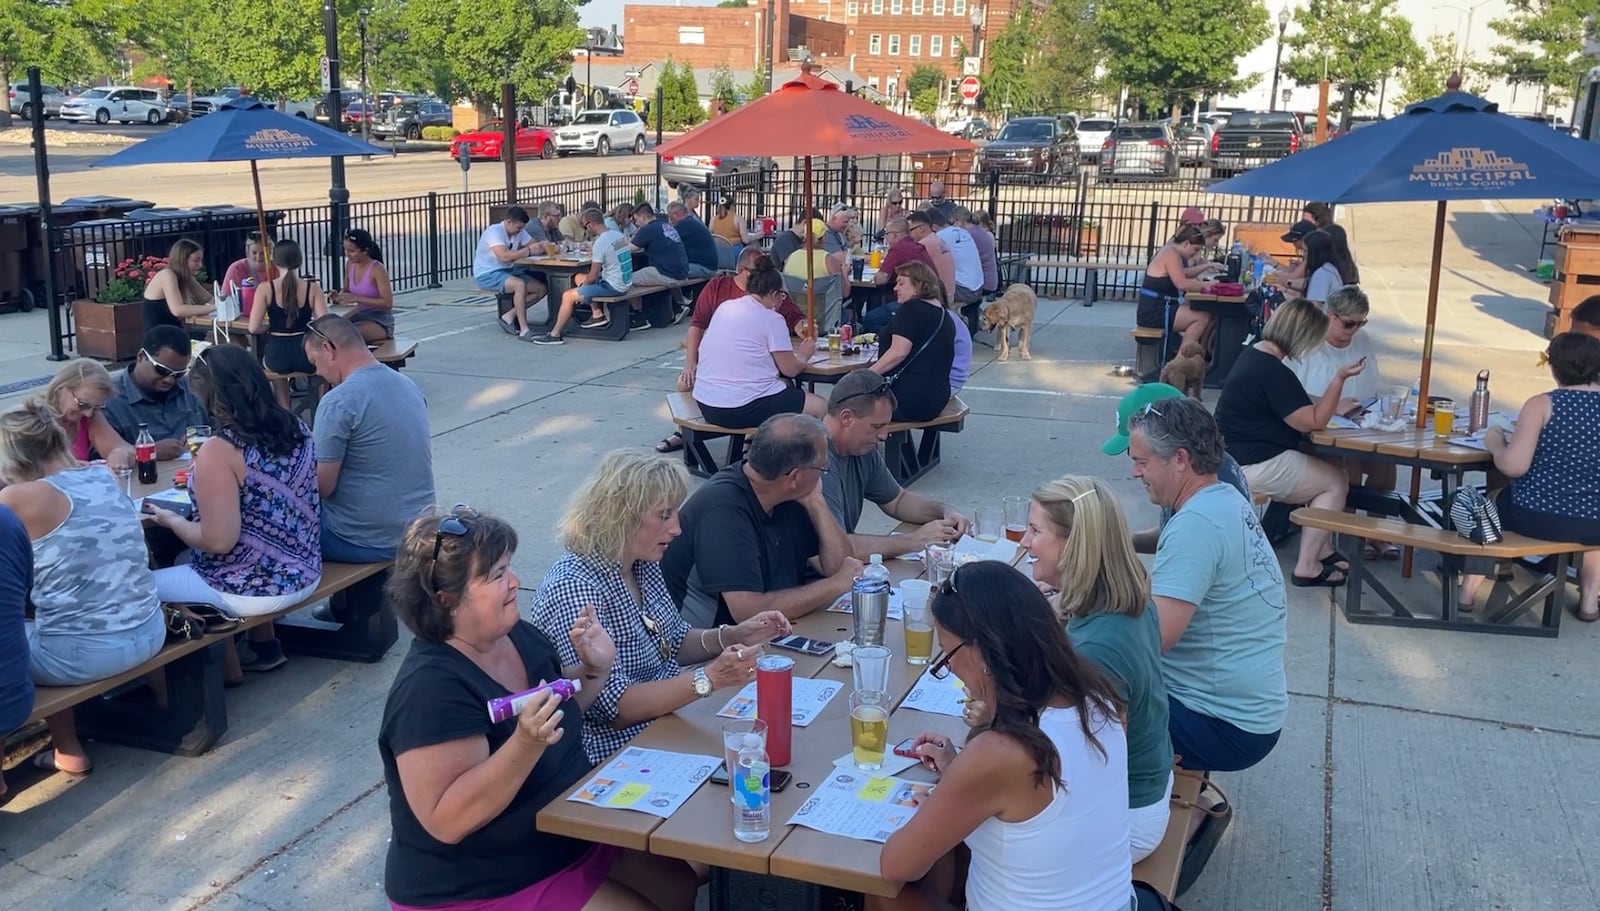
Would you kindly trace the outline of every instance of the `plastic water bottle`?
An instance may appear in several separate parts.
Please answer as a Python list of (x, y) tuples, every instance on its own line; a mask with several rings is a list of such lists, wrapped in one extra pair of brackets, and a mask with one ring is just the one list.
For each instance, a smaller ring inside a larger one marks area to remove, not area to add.
[(891, 584), (888, 570), (883, 564), (881, 554), (872, 554), (869, 563), (852, 583), (852, 608), (854, 624), (854, 642), (858, 646), (883, 644)]
[(730, 780), (734, 795), (733, 807), (733, 834), (741, 842), (759, 842), (767, 839), (770, 832), (770, 764), (759, 734), (745, 734), (738, 758), (737, 768), (731, 771)]

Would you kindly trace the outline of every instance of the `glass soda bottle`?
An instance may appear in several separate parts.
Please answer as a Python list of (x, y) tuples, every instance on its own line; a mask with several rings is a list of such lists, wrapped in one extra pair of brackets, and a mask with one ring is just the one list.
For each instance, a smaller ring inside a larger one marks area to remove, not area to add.
[(136, 458), (138, 479), (141, 484), (156, 484), (158, 477), (156, 459), (156, 444), (146, 424), (141, 422), (135, 444)]

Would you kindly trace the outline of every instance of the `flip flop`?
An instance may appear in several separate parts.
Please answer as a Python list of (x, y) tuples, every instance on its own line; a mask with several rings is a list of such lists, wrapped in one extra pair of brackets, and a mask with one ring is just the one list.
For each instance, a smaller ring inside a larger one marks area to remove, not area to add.
[(1402, 556), (1402, 549), (1396, 544), (1389, 542), (1384, 542), (1381, 547), (1381, 556), (1384, 561), (1394, 562), (1400, 560)]
[(76, 778), (83, 778), (93, 771), (92, 763), (86, 768), (82, 770), (72, 770), (59, 767), (56, 763), (54, 749), (46, 749), (34, 755), (32, 762), (35, 768), (50, 772), (56, 772)]
[(684, 442), (680, 432), (675, 432), (656, 444), (655, 451), (662, 454), (668, 454), (680, 451), (684, 448)]
[(1575, 613), (1576, 618), (1580, 621), (1587, 623), (1593, 623), (1600, 620), (1600, 607), (1596, 607), (1593, 611), (1586, 611), (1580, 610)]
[(497, 317), (496, 321), (503, 332), (509, 335), (515, 336), (519, 334), (519, 330), (516, 328), (514, 320), (509, 322), (502, 318)]
[[(1322, 572), (1315, 577), (1308, 578), (1291, 574), (1291, 581), (1294, 586), (1303, 588), (1316, 587), (1328, 587), (1332, 588), (1344, 585), (1346, 580), (1341, 569), (1335, 566), (1324, 565)], [(1329, 578), (1335, 573), (1339, 573), (1341, 578), (1335, 579)]]
[(1348, 570), (1349, 562), (1348, 558), (1338, 551), (1334, 550), (1326, 557), (1320, 561), (1325, 568), (1334, 569), (1342, 572)]

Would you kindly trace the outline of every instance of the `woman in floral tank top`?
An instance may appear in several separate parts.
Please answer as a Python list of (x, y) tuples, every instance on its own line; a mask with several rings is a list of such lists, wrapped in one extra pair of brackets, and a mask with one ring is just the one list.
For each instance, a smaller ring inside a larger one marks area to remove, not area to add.
[[(320, 506), (313, 441), (308, 429), (292, 413), (278, 405), (261, 367), (250, 353), (237, 346), (215, 346), (196, 357), (190, 376), (191, 388), (205, 406), (218, 434), (201, 446), (196, 458), (189, 486), (195, 509), (191, 519), (163, 509), (155, 509), (156, 522), (176, 534), (193, 552), (189, 563), (155, 571), (160, 600), (209, 603), (244, 617), (274, 613), (304, 601), (321, 582)], [(243, 669), (268, 671), (285, 663), (270, 623), (249, 631), (254, 658)], [(228, 679), (240, 679), (239, 663), (231, 647), (223, 669)]]

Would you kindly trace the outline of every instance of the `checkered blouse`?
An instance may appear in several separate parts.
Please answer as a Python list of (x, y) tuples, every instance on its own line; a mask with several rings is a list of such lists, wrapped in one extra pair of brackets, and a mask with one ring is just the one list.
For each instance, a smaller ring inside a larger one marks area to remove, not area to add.
[(676, 658), (690, 627), (681, 617), (668, 591), (659, 562), (637, 562), (632, 569), (645, 603), (641, 606), (634, 601), (623, 580), (621, 567), (615, 562), (565, 551), (543, 578), (532, 607), (531, 620), (556, 643), (564, 666), (579, 660), (567, 634), (583, 606), (594, 604), (600, 621), (616, 645), (616, 659), (610, 676), (584, 717), (583, 744), (589, 759), (597, 764), (608, 758), (650, 722), (641, 722), (619, 730), (612, 726), (622, 697), (628, 686), (672, 678), (683, 672)]

